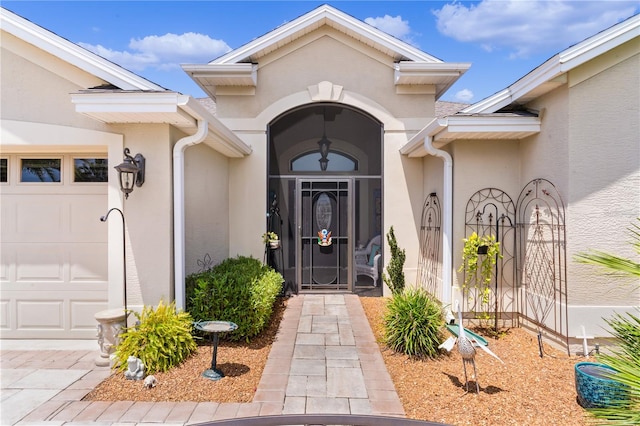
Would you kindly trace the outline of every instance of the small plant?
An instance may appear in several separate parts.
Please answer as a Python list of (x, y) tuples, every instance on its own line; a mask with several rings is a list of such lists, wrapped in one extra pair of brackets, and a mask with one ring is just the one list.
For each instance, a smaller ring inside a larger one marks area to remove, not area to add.
[(269, 231), (262, 234), (262, 238), (263, 244), (266, 244), (270, 242), (271, 241), (275, 241), (279, 239), (278, 235), (274, 232)]
[(463, 262), (458, 271), (464, 271), (463, 291), (468, 295), (471, 288), (475, 288), (476, 292), (476, 296), (480, 301), (483, 308), (482, 319), (489, 319), (488, 306), (490, 299), (491, 289), (490, 285), (493, 277), (493, 271), (498, 258), (502, 258), (500, 251), (500, 244), (494, 235), (486, 235), (479, 237), (475, 231), (468, 238), (464, 239), (462, 258)]
[(225, 337), (230, 340), (247, 340), (259, 334), (266, 326), (271, 316), (275, 300), (282, 288), (283, 276), (255, 258), (238, 256), (226, 260), (209, 270), (187, 276), (186, 284), (187, 309), (196, 321), (206, 321), (213, 320), (230, 321), (238, 324), (238, 329)]
[(148, 374), (152, 374), (156, 372), (165, 372), (181, 363), (195, 351), (197, 346), (192, 336), (192, 318), (187, 312), (176, 312), (175, 301), (166, 306), (161, 300), (156, 309), (151, 306), (144, 306), (142, 313), (134, 312), (140, 324), (127, 328), (120, 334), (119, 343), (116, 348), (115, 355), (119, 371), (127, 370), (127, 357), (132, 356), (141, 359)]
[(401, 294), (397, 294), (392, 297), (387, 306), (387, 311), (384, 318), (385, 342), (392, 350), (412, 356), (421, 356), (435, 359), (439, 354), (438, 345), (443, 341), (441, 331), (445, 323), (440, 303), (423, 289), (410, 289)]
[(387, 239), (391, 254), (391, 258), (387, 267), (388, 275), (383, 272), (383, 280), (390, 289), (393, 295), (400, 294), (403, 292), (405, 285), (405, 278), (403, 269), (406, 257), (405, 250), (399, 248), (395, 236), (393, 226), (391, 226), (389, 231), (387, 234)]

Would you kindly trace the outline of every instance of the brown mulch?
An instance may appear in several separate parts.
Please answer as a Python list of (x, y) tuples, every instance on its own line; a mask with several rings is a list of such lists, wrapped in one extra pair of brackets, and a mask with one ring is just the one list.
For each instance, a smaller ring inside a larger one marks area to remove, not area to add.
[[(585, 412), (577, 403), (574, 381), (574, 365), (579, 359), (545, 345), (545, 358), (540, 358), (536, 336), (521, 329), (507, 329), (499, 339), (488, 339), (490, 348), (505, 364), (478, 349), (476, 357), (476, 365), (481, 393), (476, 393), (475, 381), (471, 381), (468, 394), (464, 386), (464, 372), (461, 358), (454, 347), (450, 355), (446, 355), (437, 360), (421, 360), (395, 353), (380, 344), (383, 337), (383, 318), (386, 298), (360, 298), (381, 350), (384, 360), (405, 410), (406, 417), (458, 425), (586, 425)], [(468, 366), (467, 371), (470, 381), (472, 373)]]
[[(382, 319), (387, 298), (361, 297), (361, 302), (380, 346), (385, 363), (394, 383), (408, 418), (427, 420), (457, 425), (587, 425), (585, 411), (577, 404), (574, 383), (574, 364), (580, 360), (545, 344), (545, 358), (539, 358), (537, 337), (521, 329), (507, 329), (499, 339), (488, 339), (491, 350), (503, 360), (504, 364), (479, 350), (476, 359), (481, 393), (476, 394), (474, 380), (470, 384), (470, 392), (465, 393), (462, 360), (455, 350), (437, 360), (421, 360), (394, 353), (382, 344)], [(157, 373), (158, 385), (150, 390), (144, 389), (141, 382), (125, 380), (122, 373), (112, 374), (83, 399), (94, 401), (181, 401), (250, 402), (256, 390), (287, 301), (276, 303), (275, 314), (267, 330), (248, 344), (221, 341), (218, 350), (218, 366), (227, 376), (217, 382), (201, 377), (202, 372), (211, 366), (211, 345), (200, 346), (198, 352), (179, 367), (165, 373)]]
[(84, 400), (95, 401), (151, 401), (155, 402), (166, 401), (178, 402), (182, 401), (203, 402), (251, 402), (258, 385), (286, 305), (286, 299), (277, 299), (270, 323), (263, 332), (249, 342), (232, 342), (220, 340), (217, 355), (217, 367), (226, 376), (216, 382), (203, 377), (201, 373), (211, 367), (212, 359), (212, 346), (207, 338), (198, 348), (197, 352), (179, 366), (164, 373), (153, 373), (157, 380), (157, 386), (151, 389), (145, 389), (142, 382), (124, 379), (124, 373), (114, 373), (85, 396)]

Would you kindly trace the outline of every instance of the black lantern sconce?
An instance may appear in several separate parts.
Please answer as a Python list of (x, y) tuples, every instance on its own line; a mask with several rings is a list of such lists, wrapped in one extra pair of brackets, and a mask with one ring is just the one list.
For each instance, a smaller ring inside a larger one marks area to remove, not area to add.
[(321, 168), (321, 171), (326, 171), (329, 161), (327, 157), (329, 152), (329, 148), (331, 143), (332, 142), (327, 139), (325, 134), (323, 132), (323, 137), (318, 143), (321, 156), (319, 160)]
[(133, 190), (135, 186), (141, 187), (144, 183), (145, 171), (145, 158), (140, 154), (136, 154), (134, 158), (130, 154), (130, 150), (127, 148), (124, 149), (124, 162), (114, 167), (118, 172), (121, 191), (125, 194), (125, 198), (127, 199), (129, 195)]
[(328, 155), (331, 142), (326, 136), (326, 121), (325, 110), (323, 107), (323, 134), (322, 138), (318, 142), (319, 150), (321, 157), (319, 160), (321, 169), (321, 171), (326, 171), (329, 162)]

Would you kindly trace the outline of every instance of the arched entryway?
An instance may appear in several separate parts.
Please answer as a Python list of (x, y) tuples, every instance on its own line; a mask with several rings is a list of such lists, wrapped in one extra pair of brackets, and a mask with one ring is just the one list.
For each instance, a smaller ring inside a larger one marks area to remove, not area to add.
[(382, 142), (383, 128), (380, 122), (361, 110), (335, 103), (315, 103), (290, 110), (275, 118), (268, 126), (269, 149), (268, 154), (268, 228), (278, 233), (283, 244), (276, 250), (267, 249), (268, 260), (284, 275), (287, 288), (293, 291), (354, 291), (355, 285), (380, 285), (380, 278), (374, 280), (373, 273), (359, 273), (375, 270), (374, 255), (366, 258), (367, 268), (357, 268), (360, 272), (356, 275), (356, 250), (364, 248), (374, 238), (382, 234)]

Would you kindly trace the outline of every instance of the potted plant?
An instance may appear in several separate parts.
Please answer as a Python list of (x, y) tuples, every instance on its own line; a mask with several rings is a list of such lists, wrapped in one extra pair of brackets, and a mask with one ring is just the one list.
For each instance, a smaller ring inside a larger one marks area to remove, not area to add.
[(265, 232), (262, 236), (263, 244), (269, 244), (270, 248), (275, 249), (279, 248), (280, 246), (280, 241), (278, 236), (275, 232), (269, 231)]

